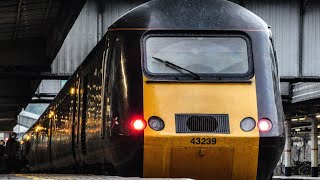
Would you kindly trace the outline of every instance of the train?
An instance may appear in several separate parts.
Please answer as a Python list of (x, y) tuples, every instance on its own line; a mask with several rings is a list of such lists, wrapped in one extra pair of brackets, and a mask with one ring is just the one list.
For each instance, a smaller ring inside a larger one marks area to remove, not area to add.
[(121, 17), (110, 26), (107, 32), (77, 69), (39, 119), (23, 136), (24, 155), (28, 162), (28, 169), (32, 172), (72, 172), (101, 173), (126, 177), (191, 178), (203, 180), (220, 179), (248, 179), (269, 180), (282, 152), (284, 145), (284, 117), (280, 92), (277, 59), (270, 27), (258, 16), (241, 6), (225, 0), (152, 0), (133, 9)]

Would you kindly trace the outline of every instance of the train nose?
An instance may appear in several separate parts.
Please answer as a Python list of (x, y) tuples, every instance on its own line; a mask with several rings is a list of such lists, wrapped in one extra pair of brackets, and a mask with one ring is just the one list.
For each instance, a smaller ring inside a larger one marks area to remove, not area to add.
[(194, 178), (198, 180), (212, 180), (212, 178), (217, 179), (232, 179), (233, 155), (233, 147), (174, 147), (171, 151), (171, 177), (185, 177)]

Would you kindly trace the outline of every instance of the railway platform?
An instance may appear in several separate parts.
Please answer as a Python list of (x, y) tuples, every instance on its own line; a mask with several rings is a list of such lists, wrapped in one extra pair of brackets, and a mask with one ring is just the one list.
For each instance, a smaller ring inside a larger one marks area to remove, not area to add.
[(111, 176), (95, 175), (91, 175), (67, 174), (0, 174), (0, 180), (10, 179), (11, 180), (191, 180), (193, 179), (185, 178), (127, 178)]
[(304, 176), (273, 176), (273, 180), (320, 180), (320, 177), (316, 177)]
[[(83, 175), (75, 174), (0, 174), (0, 180), (10, 179), (11, 180), (193, 180), (189, 178), (136, 178), (127, 178), (112, 176), (94, 175), (90, 175), (90, 174), (86, 175), (82, 174)], [(275, 176), (274, 175), (273, 180), (320, 180), (320, 177), (314, 177), (296, 176), (292, 176), (288, 177), (284, 176)]]

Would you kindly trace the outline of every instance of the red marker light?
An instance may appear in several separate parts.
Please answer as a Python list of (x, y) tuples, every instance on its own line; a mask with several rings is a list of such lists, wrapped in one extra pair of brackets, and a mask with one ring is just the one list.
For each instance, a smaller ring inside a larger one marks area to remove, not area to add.
[(133, 120), (132, 125), (135, 130), (140, 131), (145, 129), (146, 127), (146, 122), (144, 120), (140, 119), (135, 119), (137, 120)]
[(272, 124), (270, 120), (268, 119), (262, 118), (264, 119), (260, 119), (258, 123), (259, 130), (262, 132), (267, 132), (271, 130), (272, 128)]

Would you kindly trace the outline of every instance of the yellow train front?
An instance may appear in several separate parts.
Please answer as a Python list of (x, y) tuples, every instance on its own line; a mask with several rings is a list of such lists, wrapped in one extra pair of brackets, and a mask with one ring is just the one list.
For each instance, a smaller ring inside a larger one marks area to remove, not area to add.
[(121, 58), (131, 70), (128, 69), (122, 79), (128, 78), (129, 91), (136, 91), (142, 102), (140, 112), (145, 120), (139, 119), (130, 123), (132, 127), (141, 130), (146, 126), (143, 132), (143, 177), (187, 177), (199, 179), (269, 179), (282, 151), (283, 145), (283, 116), (276, 59), (271, 34), (267, 25), (258, 17), (244, 8), (230, 2), (219, 0), (186, 1), (156, 0), (140, 6), (121, 18), (109, 28), (110, 36), (117, 38), (117, 43), (121, 49)]
[(25, 136), (25, 155), (31, 171), (38, 172), (83, 172), (91, 173), (97, 171), (119, 176), (158, 177), (179, 177), (194, 178), (198, 180), (226, 179), (241, 180), (269, 180), (284, 147), (283, 126), (283, 115), (279, 85), (277, 62), (271, 34), (266, 23), (248, 10), (231, 2), (222, 0), (153, 0), (133, 9), (110, 26), (107, 33), (70, 78), (64, 87), (33, 127), (29, 129)]

